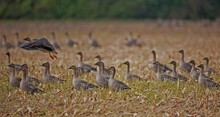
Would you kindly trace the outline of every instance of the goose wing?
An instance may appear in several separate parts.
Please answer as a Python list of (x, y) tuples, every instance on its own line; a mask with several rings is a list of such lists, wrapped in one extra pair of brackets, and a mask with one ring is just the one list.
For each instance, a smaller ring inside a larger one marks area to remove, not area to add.
[(83, 80), (80, 80), (80, 82), (82, 85), (85, 91), (86, 90), (94, 88), (98, 88), (96, 85), (89, 83)]

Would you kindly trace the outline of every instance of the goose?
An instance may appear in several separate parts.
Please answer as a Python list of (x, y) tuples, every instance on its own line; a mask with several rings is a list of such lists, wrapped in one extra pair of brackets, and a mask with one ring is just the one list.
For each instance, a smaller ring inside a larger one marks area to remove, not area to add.
[(45, 62), (47, 63), (43, 63), (41, 66), (45, 67), (45, 70), (43, 75), (43, 79), (45, 83), (50, 83), (61, 82), (62, 83), (67, 81), (65, 80), (63, 80), (57, 77), (50, 74), (50, 66), (49, 62)]
[(204, 57), (203, 59), (205, 62), (204, 67), (204, 71), (206, 74), (206, 75), (210, 77), (211, 73), (215, 73), (216, 74), (217, 73), (213, 68), (209, 67), (209, 58), (208, 57)]
[(15, 34), (18, 47), (21, 47), (19, 46), (25, 42), (20, 41), (19, 38), (19, 33), (17, 31)]
[(192, 68), (190, 72), (190, 75), (193, 80), (198, 80), (199, 74), (200, 73), (196, 70), (195, 65), (195, 60), (192, 60), (189, 62), (192, 66)]
[(204, 65), (202, 64), (201, 63), (198, 67), (200, 68), (200, 72), (198, 80), (198, 83), (203, 86), (209, 88), (220, 88), (220, 85), (209, 78), (205, 77), (204, 76)]
[(52, 34), (52, 40), (53, 38), (52, 44), (55, 49), (60, 49), (60, 47), (58, 43), (56, 41), (56, 37), (55, 32), (50, 33)]
[(103, 62), (98, 62), (94, 64), (97, 66), (96, 82), (99, 86), (106, 88), (108, 87), (108, 83), (109, 77), (105, 77), (102, 73), (103, 71), (104, 63)]
[(36, 86), (37, 86), (42, 82), (40, 80), (32, 76), (29, 76), (28, 73), (28, 65), (26, 64), (24, 64), (20, 66), (26, 70), (26, 72), (25, 70), (26, 74), (27, 78), (26, 76), (27, 83), (28, 82), (35, 85)]
[[(110, 72), (105, 66), (104, 64), (103, 74), (106, 75), (104, 76), (110, 77), (111, 73)], [(94, 57), (98, 59), (98, 62), (101, 62), (102, 60), (102, 59), (100, 55), (98, 55)], [(103, 63), (104, 63), (104, 62), (103, 61)]]
[(172, 61), (169, 63), (173, 65), (173, 69), (171, 73), (171, 76), (177, 78), (179, 80), (184, 81), (188, 81), (188, 77), (187, 79), (186, 77), (182, 75), (177, 73), (176, 70), (176, 62), (174, 61)]
[[(11, 64), (11, 56), (10, 52), (7, 52), (6, 54), (8, 58), (7, 65)], [(21, 66), (18, 64), (13, 64), (15, 68), (16, 72), (17, 71), (19, 70)], [(10, 70), (10, 67), (9, 68)]]
[(83, 71), (83, 73), (88, 73), (92, 71), (97, 71), (96, 68), (93, 67), (89, 65), (84, 63), (83, 60), (83, 56), (82, 52), (78, 52), (77, 55), (79, 55), (79, 59), (80, 57), (79, 61), (78, 68), (82, 70), (80, 71)]
[(141, 46), (144, 44), (138, 40), (138, 39), (142, 36), (138, 35), (136, 40), (136, 38), (133, 38), (133, 35), (131, 31), (130, 33), (130, 37), (124, 39), (127, 41), (125, 44), (126, 45), (130, 47), (131, 46)]
[(36, 50), (41, 51), (47, 53), (49, 53), (50, 57), (53, 59), (57, 58), (55, 54), (57, 54), (57, 52), (56, 52), (54, 47), (53, 46), (47, 39), (43, 37), (38, 39), (31, 39), (28, 37), (25, 39), (30, 41), (25, 43), (24, 43), (20, 45), (21, 48), (27, 50)]
[(65, 34), (67, 38), (66, 43), (69, 47), (73, 47), (74, 45), (78, 45), (78, 42), (77, 42), (70, 38), (69, 33), (67, 32), (65, 32)]
[(3, 35), (3, 45), (6, 49), (6, 50), (10, 49), (14, 49), (16, 47), (11, 43), (7, 42), (7, 40), (6, 35)]
[(89, 40), (88, 41), (89, 45), (90, 45), (96, 48), (101, 48), (100, 44), (94, 39), (92, 37), (92, 32), (90, 32), (89, 35)]
[(115, 79), (115, 70), (116, 72), (115, 67), (111, 66), (113, 67), (110, 67), (109, 69), (112, 73), (111, 72), (111, 76), (108, 82), (108, 84), (109, 88), (113, 90), (118, 92), (119, 91), (128, 90), (132, 88), (129, 87), (124, 83), (120, 81)]
[(20, 87), (21, 78), (15, 77), (15, 66), (12, 62), (12, 64), (10, 64), (7, 66), (12, 68), (13, 69), (9, 72), (11, 72), (9, 81), (12, 86), (18, 88)]
[[(161, 67), (157, 66), (157, 71), (156, 76), (158, 80), (165, 81), (169, 80), (173, 81), (177, 81), (178, 79), (174, 77), (170, 76), (166, 74), (161, 73), (162, 71), (161, 72)], [(157, 61), (155, 61), (154, 64), (159, 65), (157, 64), (161, 64)]]
[(38, 93), (43, 92), (42, 90), (38, 88), (34, 85), (29, 82), (28, 82), (27, 78), (28, 80), (28, 72), (27, 74), (28, 70), (26, 66), (22, 66), (21, 69), (21, 70), (23, 73), (23, 77), (20, 83), (20, 89), (28, 94), (32, 94), (33, 96), (34, 93)]
[(129, 61), (125, 61), (123, 64), (127, 65), (127, 70), (125, 75), (125, 79), (130, 80), (139, 80), (139, 81), (143, 79), (139, 76), (135, 74), (131, 74), (130, 71), (130, 65)]
[(179, 63), (181, 70), (182, 70), (186, 72), (190, 73), (192, 67), (188, 62), (187, 64), (184, 60), (184, 50), (177, 51), (182, 54), (181, 55), (180, 64)]
[(78, 79), (77, 77), (78, 77), (77, 73), (77, 69), (76, 66), (72, 66), (70, 67), (69, 68), (69, 69), (73, 69), (74, 73), (73, 71), (73, 77), (72, 82), (73, 88), (77, 89), (78, 90), (83, 89), (84, 90), (88, 90), (94, 88), (98, 88), (98, 87), (94, 85), (83, 80)]
[(153, 51), (151, 52), (153, 56), (153, 61), (149, 62), (149, 69), (155, 71), (153, 72), (157, 72), (158, 67), (160, 67), (160, 69), (164, 72), (168, 72), (172, 71), (170, 68), (165, 65), (162, 64), (157, 61), (156, 63), (158, 64), (155, 64), (156, 58), (156, 51), (155, 50), (151, 50)]

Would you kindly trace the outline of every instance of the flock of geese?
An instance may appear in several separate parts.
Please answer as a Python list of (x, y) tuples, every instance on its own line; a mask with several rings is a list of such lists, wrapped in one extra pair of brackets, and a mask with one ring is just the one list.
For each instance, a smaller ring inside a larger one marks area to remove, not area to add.
[[(114, 66), (109, 67), (111, 68), (106, 68), (104, 63), (100, 55), (94, 57), (99, 60), (94, 64), (95, 66), (84, 63), (83, 58), (83, 53), (81, 52), (76, 53), (79, 57), (79, 62), (77, 66), (71, 65), (69, 69), (73, 70), (73, 74), (72, 85), (74, 89), (79, 90), (87, 90), (100, 87), (107, 88), (116, 91), (120, 91), (127, 90), (132, 89), (121, 81), (115, 79), (116, 70)], [(200, 64), (197, 69), (195, 64), (195, 60), (191, 60), (190, 62), (185, 62), (184, 57), (184, 50), (177, 51), (181, 54), (181, 58), (179, 62), (180, 69), (185, 72), (189, 74), (190, 78), (185, 77), (181, 74), (177, 73), (176, 66), (177, 68), (177, 64), (174, 60), (169, 63), (173, 65), (173, 69), (170, 68), (156, 60), (156, 53), (153, 49), (152, 54), (154, 59), (147, 64), (149, 64), (148, 68), (155, 72), (157, 79), (163, 81), (175, 81), (173, 82), (179, 81), (186, 82), (190, 80), (196, 80), (201, 85), (208, 88), (220, 88), (220, 84), (216, 83), (210, 76), (217, 73), (214, 69), (209, 66), (209, 61), (208, 57), (204, 57), (205, 64)], [(7, 69), (9, 70), (10, 74), (10, 84), (14, 87), (20, 88), (20, 89), (29, 94), (35, 94), (33, 93), (44, 92), (39, 88), (39, 84), (44, 83), (54, 83), (58, 82), (61, 83), (65, 83), (66, 81), (55, 76), (51, 74), (50, 67), (50, 63), (48, 62), (42, 64), (42, 67), (46, 67), (43, 74), (43, 82), (36, 78), (28, 75), (28, 65), (26, 64), (21, 65), (13, 63), (11, 63), (11, 56), (9, 52), (5, 53), (8, 57)], [(30, 39), (32, 38), (26, 37), (23, 42), (18, 40), (18, 46), (23, 49), (31, 51), (38, 50), (49, 54), (52, 59), (57, 59), (56, 55), (57, 53), (55, 49), (55, 44), (50, 43), (46, 38)], [(126, 80), (135, 81), (143, 81), (144, 79), (139, 76), (135, 74), (130, 73), (130, 65), (129, 61), (125, 61), (123, 64), (127, 66), (127, 68), (125, 76)], [(97, 86), (84, 80), (79, 79), (78, 76), (84, 74), (92, 72), (96, 73), (96, 82)], [(15, 72), (20, 72), (21, 71), (24, 73), (22, 78), (17, 77)], [(5, 46), (11, 46), (10, 43), (6, 43), (5, 39)], [(101, 47), (97, 42), (94, 47)], [(55, 37), (55, 33), (52, 33), (54, 39)], [(90, 32), (89, 37), (91, 38), (92, 34)], [(73, 41), (72, 44), (76, 44), (78, 43)], [(68, 33), (64, 34), (69, 37)], [(5, 35), (2, 36), (6, 39)], [(18, 32), (17, 34), (16, 34), (18, 39)]]

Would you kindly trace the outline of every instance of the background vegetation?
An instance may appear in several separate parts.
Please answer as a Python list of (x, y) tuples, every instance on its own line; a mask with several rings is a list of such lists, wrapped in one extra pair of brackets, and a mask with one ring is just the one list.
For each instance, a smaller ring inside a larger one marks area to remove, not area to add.
[(134, 0), (74, 0), (0, 0), (0, 18), (3, 19), (73, 19), (71, 18), (78, 19), (138, 19), (156, 19), (154, 18), (171, 19), (215, 19), (220, 16), (220, 0)]

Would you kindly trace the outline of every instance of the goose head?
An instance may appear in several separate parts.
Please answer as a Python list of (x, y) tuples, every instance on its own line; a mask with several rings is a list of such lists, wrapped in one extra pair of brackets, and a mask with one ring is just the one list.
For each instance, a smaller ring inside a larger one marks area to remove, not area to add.
[(71, 66), (67, 69), (71, 69), (76, 70), (77, 69), (76, 66), (73, 65)]
[(49, 67), (49, 62), (45, 62), (47, 63), (43, 63), (41, 66), (45, 67)]
[(202, 64), (201, 63), (198, 67), (202, 69), (204, 69), (204, 65)]
[(101, 56), (99, 55), (98, 55), (93, 58), (97, 58), (100, 63), (101, 59)]
[(176, 65), (176, 61), (171, 61), (170, 64)]
[(182, 54), (184, 53), (184, 50), (179, 50), (178, 52)]
[(126, 61), (122, 64), (129, 65), (129, 63), (130, 62)]
[(191, 60), (189, 63), (193, 65), (194, 67), (195, 65), (195, 60)]

